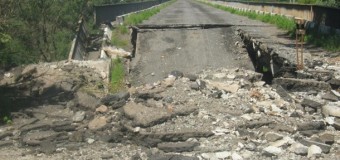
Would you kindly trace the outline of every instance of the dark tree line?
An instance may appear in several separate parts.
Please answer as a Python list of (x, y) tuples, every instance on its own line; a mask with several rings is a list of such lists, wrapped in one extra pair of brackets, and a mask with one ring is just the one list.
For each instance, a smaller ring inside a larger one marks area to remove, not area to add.
[(74, 36), (78, 21), (82, 15), (88, 22), (92, 22), (93, 6), (96, 5), (122, 3), (132, 2), (137, 0), (129, 0), (125, 1), (117, 0), (0, 0), (0, 68), (16, 66), (21, 64), (34, 63), (41, 61), (47, 62), (66, 59), (68, 53), (70, 48), (70, 44)]

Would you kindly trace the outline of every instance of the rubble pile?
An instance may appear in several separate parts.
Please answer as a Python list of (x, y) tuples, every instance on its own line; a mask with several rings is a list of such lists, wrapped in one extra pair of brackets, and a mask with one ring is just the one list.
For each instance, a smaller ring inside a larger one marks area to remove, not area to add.
[[(179, 71), (172, 71), (167, 78), (157, 82), (136, 87), (132, 87), (125, 91), (113, 94), (97, 94), (103, 89), (98, 86), (92, 90), (87, 90), (82, 87), (72, 90), (64, 101), (43, 103), (37, 102), (35, 106), (28, 106), (13, 113), (13, 123), (0, 126), (0, 155), (1, 159), (38, 159), (160, 159), (164, 160), (177, 159), (262, 159), (336, 159), (340, 157), (340, 100), (339, 87), (335, 83), (311, 82), (305, 79), (283, 78), (274, 79), (274, 85), (269, 85), (262, 81), (262, 74), (247, 70), (239, 69), (221, 69), (205, 70), (197, 74), (183, 73)], [(71, 70), (79, 69), (86, 73), (83, 79), (93, 85), (101, 81), (100, 71), (89, 68), (73, 66)], [(340, 79), (336, 70), (332, 75), (332, 82)], [(68, 65), (58, 65), (54, 70), (61, 70)], [(74, 81), (74, 86), (85, 83), (82, 81)], [(54, 73), (54, 85), (57, 80), (58, 74)], [(49, 76), (45, 75), (39, 78), (45, 79)], [(75, 76), (71, 76), (62, 80), (68, 80)], [(76, 74), (69, 71), (71, 75)]]

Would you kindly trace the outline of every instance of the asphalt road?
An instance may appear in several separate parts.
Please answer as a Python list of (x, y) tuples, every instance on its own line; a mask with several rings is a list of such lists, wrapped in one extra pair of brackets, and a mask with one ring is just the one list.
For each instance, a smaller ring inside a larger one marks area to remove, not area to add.
[(229, 24), (233, 27), (202, 29), (162, 29), (143, 31), (138, 33), (136, 49), (136, 57), (132, 62), (132, 83), (136, 84), (151, 83), (162, 79), (166, 76), (173, 70), (178, 70), (187, 73), (196, 73), (205, 69), (222, 67), (227, 68), (238, 68), (253, 69), (251, 61), (243, 54), (237, 54), (240, 49), (235, 46), (235, 42), (241, 40), (235, 33), (237, 26), (255, 26), (259, 27), (267, 25), (256, 21), (251, 21), (244, 17), (233, 15), (198, 2), (193, 0), (177, 0), (176, 2), (164, 9), (159, 13), (149, 19), (143, 22), (143, 25), (162, 25), (185, 24), (189, 25), (206, 24)]

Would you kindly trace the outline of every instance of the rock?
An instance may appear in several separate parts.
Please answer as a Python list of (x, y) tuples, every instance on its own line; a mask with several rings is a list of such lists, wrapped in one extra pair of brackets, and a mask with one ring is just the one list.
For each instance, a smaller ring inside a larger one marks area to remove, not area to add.
[(339, 99), (339, 98), (333, 94), (331, 93), (327, 93), (323, 95), (322, 98), (323, 99), (335, 102), (340, 100)]
[(311, 122), (301, 123), (297, 124), (297, 129), (298, 131), (313, 130), (320, 130), (325, 129), (326, 126), (324, 122), (322, 121), (313, 121)]
[(272, 87), (276, 89), (276, 93), (279, 94), (281, 98), (288, 102), (292, 102), (292, 98), (287, 91), (283, 88), (282, 87), (281, 85), (273, 84)]
[(84, 132), (82, 131), (75, 131), (77, 132), (73, 132), (69, 137), (69, 141), (74, 142), (83, 142), (85, 137), (84, 136)]
[(214, 153), (202, 153), (201, 156), (203, 159), (212, 160), (218, 160), (218, 159), (215, 155)]
[(108, 111), (108, 107), (104, 105), (99, 106), (101, 107), (96, 108), (96, 112), (102, 113), (106, 113)]
[(25, 134), (27, 132), (34, 130), (46, 130), (50, 129), (50, 125), (49, 125), (45, 123), (34, 123), (36, 124), (27, 125), (21, 128), (20, 130), (21, 134)]
[(231, 84), (231, 85), (221, 82), (217, 82), (209, 81), (208, 83), (211, 88), (217, 88), (219, 90), (223, 90), (227, 92), (234, 93), (236, 93), (240, 87), (238, 84)]
[(190, 84), (190, 88), (194, 90), (199, 90), (200, 89), (199, 85), (195, 82), (194, 82)]
[(313, 145), (311, 145), (308, 149), (308, 153), (307, 157), (310, 158), (316, 156), (314, 157), (318, 157), (321, 156), (322, 150), (319, 146)]
[(334, 135), (327, 133), (325, 133), (320, 136), (319, 137), (323, 143), (331, 145), (333, 144), (335, 140), (333, 139), (335, 139)]
[(258, 128), (263, 126), (268, 125), (274, 122), (272, 121), (264, 120), (261, 120), (257, 121), (252, 121), (247, 123), (243, 125), (240, 125), (239, 128), (252, 128), (250, 129), (254, 128)]
[(200, 160), (200, 159), (196, 157), (192, 157), (180, 155), (174, 154), (166, 154), (162, 155), (158, 153), (159, 154), (153, 154), (148, 157), (149, 160)]
[(41, 131), (37, 132), (29, 133), (22, 137), (22, 142), (30, 146), (36, 146), (40, 145), (43, 141), (48, 140), (52, 140), (56, 138), (56, 137), (61, 134), (53, 131)]
[(94, 139), (88, 138), (87, 141), (88, 144), (92, 144), (96, 141)]
[(103, 159), (112, 159), (113, 157), (113, 155), (111, 154), (105, 154), (100, 157)]
[(254, 86), (258, 87), (262, 87), (265, 83), (264, 81), (257, 81), (259, 82), (255, 82), (254, 85)]
[(193, 74), (186, 74), (185, 77), (186, 77), (191, 81), (196, 81), (198, 78), (199, 77)]
[(271, 146), (276, 147), (282, 147), (286, 146), (295, 142), (293, 139), (287, 136), (283, 138), (283, 139), (275, 141), (275, 142), (270, 143)]
[(157, 149), (158, 147), (159, 149), (164, 151), (165, 152), (188, 152), (193, 151), (193, 149), (197, 146), (199, 146), (199, 143), (197, 142), (162, 142), (164, 143), (160, 143), (157, 145)]
[(279, 147), (270, 146), (263, 149), (263, 154), (267, 156), (276, 156), (282, 153), (282, 149), (278, 148)]
[(3, 147), (8, 147), (13, 145), (13, 141), (11, 140), (4, 140), (0, 141), (0, 149)]
[(331, 85), (331, 87), (334, 89), (338, 89), (340, 86), (340, 79), (333, 78), (327, 82)]
[(306, 146), (316, 145), (317, 146), (321, 148), (322, 150), (322, 152), (327, 153), (329, 153), (331, 146), (326, 144), (310, 140), (301, 138), (298, 138), (297, 141), (298, 141), (302, 144)]
[(270, 132), (269, 132), (265, 134), (265, 139), (270, 142), (273, 142), (279, 140), (283, 138), (283, 136), (276, 133)]
[(88, 126), (90, 130), (97, 130), (101, 129), (106, 126), (107, 122), (107, 118), (104, 116), (100, 117), (97, 117), (93, 119), (93, 120), (89, 122)]
[(329, 91), (331, 88), (329, 84), (328, 83), (312, 80), (302, 79), (284, 78), (276, 78), (273, 80), (273, 84), (277, 84), (282, 86), (284, 89), (295, 92), (304, 92), (314, 90), (318, 91), (322, 91), (324, 90)]
[(218, 99), (219, 97), (220, 99), (223, 93), (221, 92), (223, 91), (218, 91), (211, 93), (209, 96), (209, 97)]
[(310, 107), (316, 110), (322, 107), (322, 104), (319, 103), (309, 99), (305, 98), (301, 103), (302, 106), (306, 107)]
[(251, 151), (255, 151), (256, 149), (256, 145), (254, 143), (250, 142), (251, 143), (247, 143), (245, 146), (246, 149)]
[(197, 78), (196, 82), (198, 85), (200, 89), (205, 89), (206, 87), (206, 82), (202, 80), (198, 79)]
[(0, 132), (0, 140), (4, 138), (9, 136), (13, 136), (13, 133), (8, 131), (4, 132)]
[(73, 121), (76, 122), (80, 122), (84, 120), (86, 113), (85, 111), (77, 111), (72, 118)]
[(56, 144), (51, 142), (52, 141), (45, 141), (41, 143), (40, 146), (40, 151), (46, 154), (53, 154), (56, 150)]
[(231, 159), (234, 160), (243, 160), (242, 156), (241, 156), (238, 154), (234, 152), (231, 156)]
[(118, 93), (111, 95), (113, 94), (109, 94), (105, 96), (105, 97), (101, 99), (101, 103), (107, 106), (111, 106), (120, 101), (124, 101), (128, 100), (129, 96), (130, 98), (130, 93), (128, 92), (118, 92)]
[(174, 76), (176, 79), (183, 77), (183, 72), (181, 72), (177, 70), (174, 70), (170, 72), (170, 75)]
[(176, 80), (176, 77), (171, 75), (168, 76), (170, 77), (165, 78), (162, 82), (162, 84), (166, 87), (172, 87)]
[(76, 126), (71, 124), (73, 123), (70, 121), (56, 121), (52, 123), (51, 127), (54, 131), (61, 132), (65, 131), (67, 132), (76, 130)]
[(305, 146), (300, 143), (294, 143), (294, 145), (293, 143), (289, 149), (289, 151), (290, 151), (298, 155), (307, 155), (308, 151), (308, 147)]
[(332, 126), (337, 130), (340, 130), (340, 119), (336, 119), (333, 124)]
[(169, 97), (165, 97), (164, 96), (163, 101), (167, 103), (171, 103), (174, 102), (173, 98), (168, 96)]
[(163, 108), (147, 107), (141, 104), (137, 104), (133, 102), (130, 102), (124, 106), (123, 109), (125, 115), (129, 118), (133, 119), (135, 125), (143, 127), (147, 127), (163, 122), (176, 115), (184, 115), (192, 113), (195, 109), (190, 107), (182, 107), (169, 109)]
[(323, 131), (321, 130), (306, 130), (304, 131), (299, 131), (300, 134), (304, 136), (309, 137), (314, 136), (312, 135), (317, 134)]
[(222, 152), (217, 152), (215, 153), (215, 157), (219, 159), (226, 159), (230, 157), (231, 155), (231, 153), (226, 151)]
[(340, 118), (340, 102), (336, 103), (328, 103), (328, 104), (323, 106), (322, 109), (322, 113), (326, 116), (332, 116)]
[(86, 108), (84, 109), (89, 109), (94, 111), (95, 110), (98, 105), (99, 107), (100, 101), (98, 99), (93, 96), (83, 92), (77, 92), (76, 95), (77, 102), (79, 106)]

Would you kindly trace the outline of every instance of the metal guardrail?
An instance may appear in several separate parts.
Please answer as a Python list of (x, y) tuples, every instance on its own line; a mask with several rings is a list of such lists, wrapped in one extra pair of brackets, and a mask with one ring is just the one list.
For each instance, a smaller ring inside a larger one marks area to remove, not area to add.
[(338, 8), (314, 5), (293, 4), (285, 3), (275, 3), (253, 2), (244, 2), (230, 1), (226, 1), (224, 2), (230, 6), (240, 8), (245, 8), (251, 10), (256, 10), (269, 13), (281, 14), (283, 15), (297, 17), (302, 18), (308, 21), (316, 23), (317, 25), (326, 26), (337, 29), (340, 29), (340, 22), (338, 17), (340, 14), (340, 9)]
[(135, 3), (119, 4), (109, 5), (95, 6), (95, 23), (98, 25), (102, 23), (111, 22), (117, 19), (116, 18), (116, 17), (121, 15), (149, 8), (153, 6), (166, 2), (170, 0), (153, 0), (155, 1), (150, 1)]

